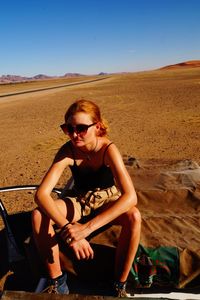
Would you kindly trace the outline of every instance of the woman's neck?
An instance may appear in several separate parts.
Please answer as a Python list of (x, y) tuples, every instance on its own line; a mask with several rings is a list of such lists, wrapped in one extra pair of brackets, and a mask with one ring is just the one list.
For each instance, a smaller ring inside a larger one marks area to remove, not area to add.
[(84, 149), (78, 148), (79, 151), (86, 156), (87, 160), (91, 160), (92, 156), (95, 152), (97, 152), (98, 147), (99, 143), (98, 137), (96, 137), (96, 140), (94, 144), (89, 147), (84, 147)]

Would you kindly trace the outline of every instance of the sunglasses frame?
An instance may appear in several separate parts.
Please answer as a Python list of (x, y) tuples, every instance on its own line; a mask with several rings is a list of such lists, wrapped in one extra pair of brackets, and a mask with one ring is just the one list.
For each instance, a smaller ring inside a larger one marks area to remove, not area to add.
[[(64, 133), (70, 135), (74, 134), (74, 132), (77, 134), (86, 134), (89, 128), (97, 124), (96, 122), (89, 125), (85, 124), (78, 124), (74, 126), (70, 125), (72, 124), (67, 124), (65, 123), (60, 125), (60, 126)], [(82, 126), (82, 130), (81, 128)]]

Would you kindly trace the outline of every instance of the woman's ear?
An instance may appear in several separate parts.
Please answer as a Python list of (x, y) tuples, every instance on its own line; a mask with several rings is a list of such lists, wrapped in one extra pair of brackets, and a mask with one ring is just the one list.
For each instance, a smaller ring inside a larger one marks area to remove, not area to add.
[(97, 121), (96, 126), (97, 129), (101, 128), (101, 126), (100, 122), (98, 122)]
[(97, 135), (99, 133), (101, 129), (101, 125), (100, 122), (97, 122), (95, 126), (96, 126)]

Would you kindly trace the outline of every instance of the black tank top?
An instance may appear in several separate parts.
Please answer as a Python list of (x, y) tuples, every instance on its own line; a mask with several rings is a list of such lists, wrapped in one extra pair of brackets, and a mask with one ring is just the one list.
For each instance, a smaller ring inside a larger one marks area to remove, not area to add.
[(97, 188), (104, 189), (112, 186), (115, 184), (114, 179), (112, 172), (110, 168), (104, 164), (104, 160), (105, 154), (108, 148), (112, 143), (111, 141), (111, 143), (107, 145), (104, 151), (103, 158), (103, 164), (99, 169), (95, 170), (92, 169), (88, 167), (89, 168), (80, 168), (76, 163), (75, 157), (74, 155), (73, 148), (71, 147), (74, 160), (74, 165), (70, 167), (74, 181), (74, 187), (80, 190), (86, 191), (93, 190)]

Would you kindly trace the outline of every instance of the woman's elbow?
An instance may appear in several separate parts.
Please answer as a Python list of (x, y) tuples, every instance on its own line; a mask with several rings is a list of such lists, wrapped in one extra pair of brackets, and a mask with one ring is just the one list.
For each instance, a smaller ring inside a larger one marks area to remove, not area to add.
[(136, 192), (134, 191), (133, 197), (134, 201), (134, 206), (136, 206), (138, 202), (138, 200)]
[(45, 196), (43, 190), (41, 190), (40, 188), (36, 191), (34, 199), (36, 204), (37, 204), (39, 207), (42, 202), (43, 197)]
[(136, 206), (138, 201), (137, 200), (137, 195), (135, 191), (136, 190), (134, 190), (130, 192), (129, 197), (130, 201), (129, 199), (130, 208), (133, 208), (131, 207)]
[(39, 195), (38, 190), (37, 190), (34, 197), (34, 200), (37, 205), (39, 205), (39, 201), (40, 203), (39, 199)]

